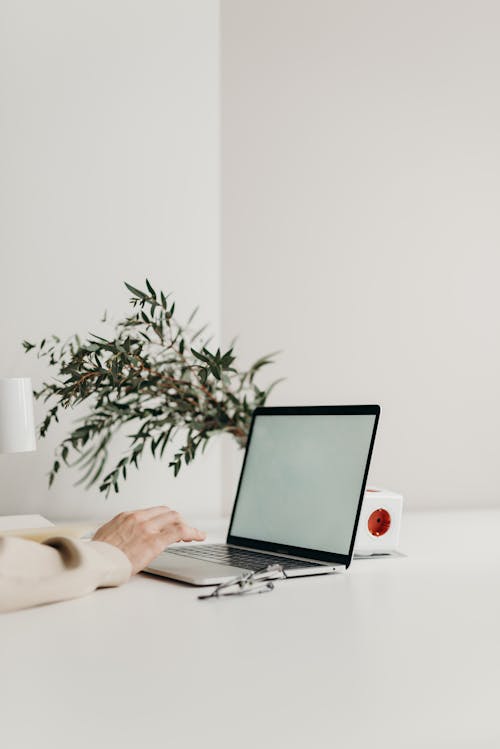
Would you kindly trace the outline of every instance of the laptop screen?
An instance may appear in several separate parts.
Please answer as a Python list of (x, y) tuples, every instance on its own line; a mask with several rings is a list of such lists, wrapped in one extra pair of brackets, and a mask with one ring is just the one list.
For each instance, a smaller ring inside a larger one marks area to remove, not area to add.
[(341, 554), (349, 554), (377, 416), (372, 413), (270, 414), (256, 415), (247, 453), (229, 535), (306, 549)]

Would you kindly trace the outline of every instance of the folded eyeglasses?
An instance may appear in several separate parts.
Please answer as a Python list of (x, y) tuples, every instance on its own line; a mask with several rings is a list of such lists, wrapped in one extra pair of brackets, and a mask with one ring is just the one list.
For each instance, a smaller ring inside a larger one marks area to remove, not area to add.
[(274, 581), (277, 579), (285, 579), (285, 575), (282, 567), (278, 563), (252, 572), (248, 572), (220, 584), (210, 593), (197, 596), (199, 600), (204, 600), (232, 595), (240, 595), (269, 592), (274, 589)]

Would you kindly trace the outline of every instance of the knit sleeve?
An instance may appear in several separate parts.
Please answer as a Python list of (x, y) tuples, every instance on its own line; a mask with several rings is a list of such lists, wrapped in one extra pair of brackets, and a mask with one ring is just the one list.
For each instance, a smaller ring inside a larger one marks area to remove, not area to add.
[(42, 544), (11, 536), (0, 538), (0, 612), (8, 611), (83, 596), (100, 587), (118, 586), (127, 581), (131, 574), (131, 564), (125, 554), (117, 548), (107, 543), (96, 541), (84, 541), (61, 537), (50, 538)]

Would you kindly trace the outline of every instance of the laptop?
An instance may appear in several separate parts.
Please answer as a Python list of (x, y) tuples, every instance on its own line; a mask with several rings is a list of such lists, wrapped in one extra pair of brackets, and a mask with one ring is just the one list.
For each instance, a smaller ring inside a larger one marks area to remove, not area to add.
[(380, 411), (377, 405), (363, 406), (285, 407), (260, 407), (254, 411), (230, 524), (225, 544), (202, 543), (171, 547), (154, 559), (145, 571), (200, 586), (221, 584), (245, 572), (260, 570), (272, 564), (280, 564), (286, 578), (346, 571), (351, 562), (358, 523)]

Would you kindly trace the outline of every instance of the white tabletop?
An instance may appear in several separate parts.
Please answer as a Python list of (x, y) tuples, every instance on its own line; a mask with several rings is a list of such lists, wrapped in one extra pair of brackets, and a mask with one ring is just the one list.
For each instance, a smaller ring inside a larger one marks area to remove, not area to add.
[(354, 561), (347, 574), (285, 581), (270, 594), (206, 602), (198, 602), (196, 588), (142, 574), (120, 589), (101, 590), (82, 599), (0, 617), (0, 743), (5, 749), (59, 747), (128, 747), (151, 749), (162, 747), (270, 747), (424, 749), (481, 749), (500, 746), (500, 511), (406, 514), (400, 547), (406, 558)]

